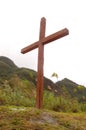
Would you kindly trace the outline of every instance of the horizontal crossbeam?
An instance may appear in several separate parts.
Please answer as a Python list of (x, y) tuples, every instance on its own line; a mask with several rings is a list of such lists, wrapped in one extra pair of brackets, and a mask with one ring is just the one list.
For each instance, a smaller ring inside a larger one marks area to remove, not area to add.
[(67, 28), (66, 28), (64, 29), (63, 29), (55, 33), (44, 38), (40, 41), (38, 41), (22, 49), (21, 52), (22, 53), (24, 54), (32, 50), (37, 48), (39, 45), (41, 41), (43, 44), (44, 45), (49, 43), (53, 41), (61, 38), (69, 34), (69, 32)]

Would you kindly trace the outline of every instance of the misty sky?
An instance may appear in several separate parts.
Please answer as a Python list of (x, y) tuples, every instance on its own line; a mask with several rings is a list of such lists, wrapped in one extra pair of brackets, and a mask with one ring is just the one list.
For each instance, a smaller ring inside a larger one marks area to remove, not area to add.
[(86, 63), (85, 59), (86, 53), (86, 14), (85, 16), (86, 10), (86, 1), (84, 0), (0, 0), (0, 56), (6, 56), (10, 58), (20, 67), (25, 67), (37, 70), (37, 57), (38, 51), (37, 49), (24, 55), (20, 53), (22, 48), (27, 46), (36, 41), (38, 41), (39, 37), (39, 29), (41, 16), (46, 18), (46, 36), (47, 36), (62, 29), (66, 27), (67, 28), (69, 29), (69, 35), (46, 45), (45, 44), (44, 53), (44, 75), (47, 77), (52, 79), (51, 76), (53, 72), (55, 72), (59, 75), (58, 80), (60, 80), (66, 77), (78, 83), (86, 86)]

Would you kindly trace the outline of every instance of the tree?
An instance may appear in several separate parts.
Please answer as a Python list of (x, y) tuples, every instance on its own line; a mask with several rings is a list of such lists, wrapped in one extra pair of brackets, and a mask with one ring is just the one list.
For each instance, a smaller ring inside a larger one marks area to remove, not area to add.
[(54, 83), (58, 78), (58, 74), (54, 72), (51, 76), (53, 79), (54, 77)]

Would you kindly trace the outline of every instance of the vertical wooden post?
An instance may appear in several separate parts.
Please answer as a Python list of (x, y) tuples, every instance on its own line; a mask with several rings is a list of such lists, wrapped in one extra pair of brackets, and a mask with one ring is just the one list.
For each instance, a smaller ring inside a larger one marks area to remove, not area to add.
[(43, 71), (44, 57), (44, 46), (42, 42), (42, 40), (45, 36), (46, 21), (46, 19), (44, 18), (42, 18), (40, 24), (40, 32), (39, 39), (40, 43), (39, 41), (38, 54), (38, 66), (37, 81), (37, 88), (36, 103), (36, 107), (38, 108), (42, 108), (43, 104), (43, 86), (44, 82)]

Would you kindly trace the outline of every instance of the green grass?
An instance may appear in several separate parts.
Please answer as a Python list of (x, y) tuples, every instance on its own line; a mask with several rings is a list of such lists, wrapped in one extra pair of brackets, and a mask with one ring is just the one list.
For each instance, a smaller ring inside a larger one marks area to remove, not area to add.
[(68, 113), (56, 112), (48, 110), (42, 109), (44, 110), (40, 110), (32, 107), (24, 107), (8, 106), (1, 106), (0, 109), (0, 130), (86, 130), (86, 113)]

